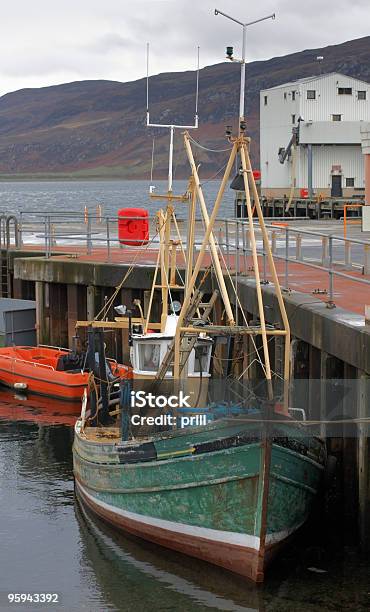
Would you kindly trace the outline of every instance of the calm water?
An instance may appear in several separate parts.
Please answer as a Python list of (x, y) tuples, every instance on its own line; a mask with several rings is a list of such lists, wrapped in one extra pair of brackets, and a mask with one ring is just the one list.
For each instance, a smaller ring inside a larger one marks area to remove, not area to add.
[[(62, 182), (0, 182), (0, 213), (11, 214), (18, 214), (22, 211), (53, 212), (61, 211), (78, 212), (83, 213), (85, 205), (94, 213), (98, 204), (102, 204), (103, 216), (115, 216), (121, 207), (146, 207), (153, 215), (160, 206), (157, 201), (151, 201), (148, 194), (149, 188), (149, 181), (64, 181)], [(224, 200), (220, 209), (220, 218), (233, 215), (234, 192), (227, 187), (225, 191)], [(208, 206), (212, 205), (216, 196), (219, 183), (214, 181), (204, 183), (204, 192)], [(187, 187), (187, 181), (174, 181), (174, 193), (181, 194), (185, 192)], [(179, 218), (186, 216), (186, 205), (179, 202), (176, 206), (177, 213)], [(156, 181), (156, 193), (166, 193), (166, 181)]]
[[(203, 610), (321, 612), (342, 610), (365, 611), (370, 610), (370, 576), (369, 559), (360, 558), (354, 548), (344, 545), (339, 530), (331, 533), (324, 524), (319, 535), (317, 522), (278, 560), (263, 587), (256, 587), (239, 578), (195, 560), (116, 534), (108, 527), (82, 512), (74, 498), (71, 450), (74, 414), (63, 414), (60, 404), (17, 399), (10, 391), (0, 391), (0, 610), (54, 609), (68, 612), (81, 611), (198, 611)], [(19, 606), (7, 604), (7, 592), (50, 592), (59, 594), (60, 604), (45, 606)], [(313, 566), (327, 573), (315, 573), (307, 569)]]

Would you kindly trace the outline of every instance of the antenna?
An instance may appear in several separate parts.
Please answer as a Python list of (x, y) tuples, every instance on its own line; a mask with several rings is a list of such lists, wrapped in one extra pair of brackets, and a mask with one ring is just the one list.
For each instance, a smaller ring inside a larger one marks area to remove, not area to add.
[(213, 13), (217, 16), (220, 15), (243, 27), (242, 52), (242, 57), (239, 61), (233, 57), (233, 47), (226, 47), (226, 54), (228, 60), (241, 63), (240, 101), (239, 106), (239, 135), (246, 129), (245, 116), (245, 84), (246, 62), (246, 31), (248, 27), (270, 19), (275, 20), (276, 17), (274, 13), (249, 22), (243, 22), (223, 12), (216, 8)]
[(155, 138), (153, 138), (152, 145), (151, 168), (150, 182), (149, 193), (151, 194), (154, 192), (155, 188), (155, 187), (153, 184), (153, 176), (154, 160), (155, 140)]
[[(146, 123), (147, 127), (166, 128), (170, 130), (169, 164), (168, 177), (168, 192), (171, 193), (173, 186), (173, 152), (174, 130), (184, 130), (197, 129), (199, 121), (198, 112), (199, 82), (199, 67), (200, 47), (197, 48), (197, 61), (196, 84), (195, 114), (194, 119), (194, 125), (188, 125), (164, 124), (150, 123), (149, 98), (149, 43), (147, 43), (147, 105), (146, 114), (147, 118)], [(154, 189), (151, 184), (150, 191), (152, 193)], [(154, 154), (154, 144), (153, 146), (152, 155)]]

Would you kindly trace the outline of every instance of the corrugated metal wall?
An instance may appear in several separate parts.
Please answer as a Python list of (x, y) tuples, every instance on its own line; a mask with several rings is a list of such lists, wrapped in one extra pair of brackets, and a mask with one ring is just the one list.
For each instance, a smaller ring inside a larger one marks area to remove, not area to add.
[[(322, 78), (300, 84), (300, 94), (301, 105), (300, 112), (305, 121), (331, 121), (333, 114), (342, 114), (342, 121), (354, 121), (369, 120), (370, 116), (370, 85), (349, 77), (337, 74), (331, 74)], [(338, 95), (338, 87), (352, 88), (352, 95)], [(312, 100), (307, 100), (307, 90), (315, 90), (316, 94), (316, 99)], [(366, 100), (358, 100), (358, 90), (367, 91)]]
[[(354, 178), (355, 182), (355, 188), (364, 188), (364, 161), (360, 145), (348, 146), (326, 146), (313, 146), (313, 189), (325, 189), (331, 187), (331, 182), (332, 166), (341, 166), (343, 179), (341, 187), (346, 188), (346, 178)], [(308, 183), (307, 170), (308, 166), (307, 159), (307, 151), (306, 147), (301, 147), (300, 165), (301, 169), (300, 173), (301, 181), (300, 187), (307, 187)]]

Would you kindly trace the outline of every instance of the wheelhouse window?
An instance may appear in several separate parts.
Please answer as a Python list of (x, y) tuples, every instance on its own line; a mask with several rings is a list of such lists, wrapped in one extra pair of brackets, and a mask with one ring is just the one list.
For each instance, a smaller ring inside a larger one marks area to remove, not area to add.
[(360, 91), (359, 89), (358, 94), (358, 100), (366, 100), (366, 90), (362, 90)]
[(292, 91), (291, 93), (292, 97), (292, 101), (295, 101), (296, 97), (296, 91)]
[(264, 105), (267, 106), (268, 102), (268, 97), (266, 94), (264, 97)]
[(296, 119), (296, 115), (294, 114), (293, 113), (291, 117), (292, 119), (292, 124), (295, 124)]
[(287, 92), (284, 92), (284, 100), (287, 100)]
[(341, 95), (352, 95), (352, 88), (350, 87), (338, 87), (338, 94)]
[(333, 114), (332, 117), (332, 121), (341, 121), (342, 119), (342, 115), (340, 114)]
[(316, 99), (316, 90), (307, 90), (307, 99), (314, 100)]
[(346, 187), (354, 187), (354, 178), (346, 178)]
[(144, 342), (139, 345), (139, 369), (142, 371), (155, 371), (158, 369), (160, 362), (160, 343), (154, 343)]

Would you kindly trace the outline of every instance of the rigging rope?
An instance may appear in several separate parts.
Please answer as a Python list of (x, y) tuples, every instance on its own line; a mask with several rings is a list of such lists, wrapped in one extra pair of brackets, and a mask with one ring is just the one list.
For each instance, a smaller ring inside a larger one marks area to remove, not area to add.
[(209, 148), (202, 145), (198, 142), (189, 134), (188, 137), (191, 142), (196, 146), (204, 150), (209, 152), (218, 153), (230, 151), (232, 150), (232, 147), (231, 147), (224, 149), (217, 149), (219, 150)]

